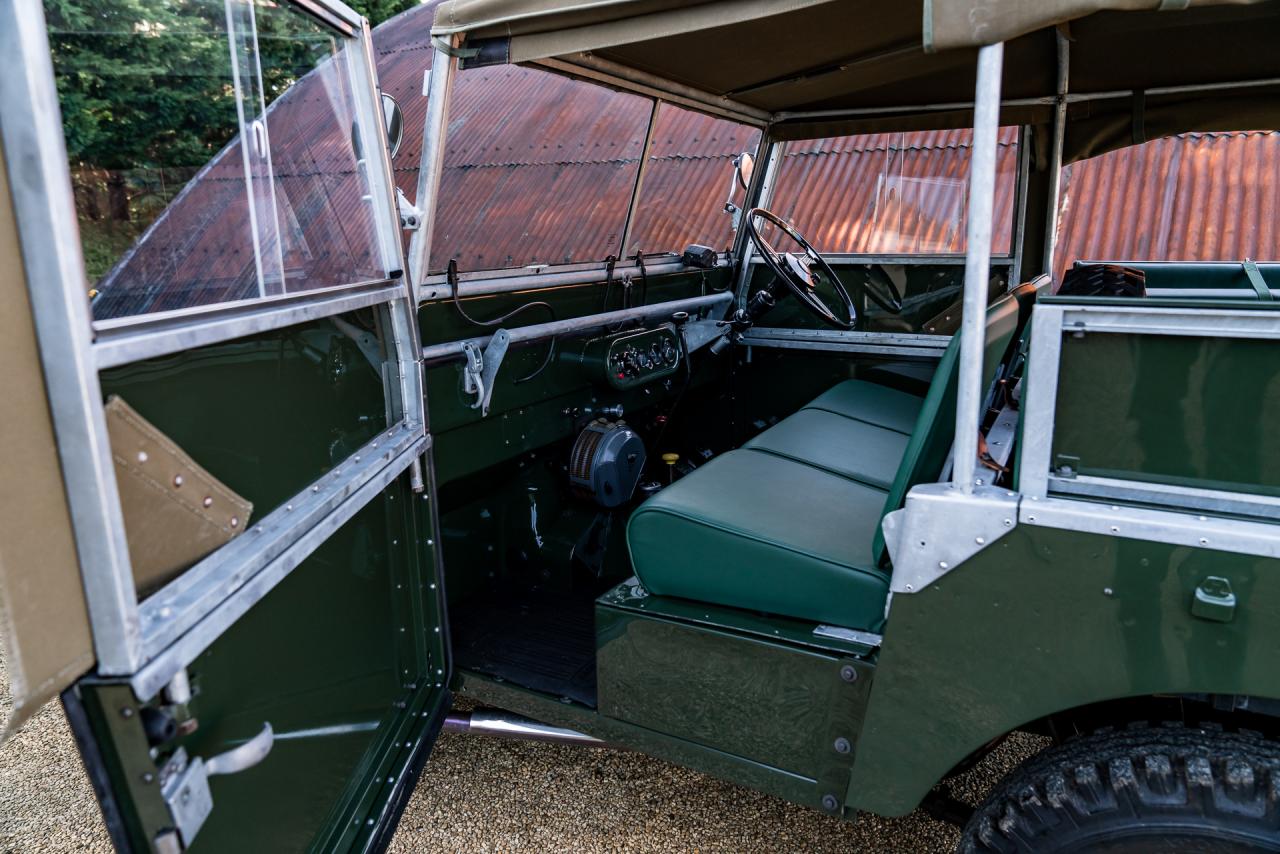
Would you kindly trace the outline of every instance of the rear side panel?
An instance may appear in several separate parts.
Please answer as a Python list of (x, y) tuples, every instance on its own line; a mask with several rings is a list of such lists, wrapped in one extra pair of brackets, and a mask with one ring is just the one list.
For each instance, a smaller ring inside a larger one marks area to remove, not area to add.
[[(1057, 711), (1109, 699), (1158, 693), (1221, 693), (1280, 697), (1280, 645), (1280, 560), (1022, 525), (929, 587), (915, 594), (895, 596), (850, 790), (851, 805), (891, 816), (908, 813), (943, 775), (974, 750), (1015, 727)], [(1192, 615), (1196, 589), (1209, 575), (1228, 578), (1238, 602), (1231, 622), (1210, 621)]]

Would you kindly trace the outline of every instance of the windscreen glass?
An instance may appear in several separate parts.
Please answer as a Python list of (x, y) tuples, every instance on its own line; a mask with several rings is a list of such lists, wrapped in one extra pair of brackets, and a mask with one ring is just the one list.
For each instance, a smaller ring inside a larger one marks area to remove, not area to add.
[(740, 205), (745, 189), (739, 186), (734, 163), (744, 151), (754, 157), (761, 137), (757, 129), (663, 103), (659, 108), (626, 254), (671, 252), (679, 253), (690, 244), (706, 245), (720, 252), (728, 249), (733, 239), (733, 217), (725, 205), (731, 196)]
[(460, 71), (455, 82), (429, 268), (433, 272), (443, 271), (452, 258), (465, 271), (596, 261), (621, 254), (623, 230), (643, 151), (644, 139), (651, 112), (650, 100), (543, 71), (511, 65)]
[[(966, 223), (972, 132), (964, 129), (926, 132), (865, 134), (787, 143), (770, 208), (793, 224), (820, 252), (883, 255), (957, 255), (966, 251)], [(1016, 127), (1001, 128), (998, 140), (996, 188), (991, 252), (996, 255), (1011, 254), (1018, 155), (1018, 132)]]

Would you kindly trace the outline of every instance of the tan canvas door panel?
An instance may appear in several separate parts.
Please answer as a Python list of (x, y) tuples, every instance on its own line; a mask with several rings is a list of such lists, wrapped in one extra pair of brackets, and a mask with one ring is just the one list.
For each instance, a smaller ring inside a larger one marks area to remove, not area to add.
[(6, 175), (0, 168), (0, 365), (0, 484), (4, 484), (0, 505), (0, 687), (0, 714), (4, 719), (0, 743), (45, 703), (94, 665), (94, 654), (76, 550), (40, 362)]
[(106, 422), (123, 513), (132, 570), (139, 596), (144, 597), (246, 529), (253, 505), (211, 475), (178, 446), (119, 397), (111, 397), (105, 406)]

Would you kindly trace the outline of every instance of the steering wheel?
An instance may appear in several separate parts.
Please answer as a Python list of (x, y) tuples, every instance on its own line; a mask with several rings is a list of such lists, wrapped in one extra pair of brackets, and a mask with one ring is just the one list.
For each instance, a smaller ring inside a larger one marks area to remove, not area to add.
[[(842, 282), (827, 262), (800, 233), (779, 216), (766, 209), (756, 207), (746, 213), (747, 235), (772, 272), (806, 308), (831, 326), (847, 330), (856, 328), (858, 316), (856, 306)], [(803, 253), (779, 252), (761, 234), (757, 224), (757, 217), (771, 223), (803, 249)], [(859, 290), (879, 307), (893, 314), (901, 313), (901, 296), (893, 282), (886, 277), (883, 283), (891, 295), (888, 300), (859, 285)], [(839, 298), (847, 318), (843, 320), (818, 294), (817, 288), (825, 279)]]

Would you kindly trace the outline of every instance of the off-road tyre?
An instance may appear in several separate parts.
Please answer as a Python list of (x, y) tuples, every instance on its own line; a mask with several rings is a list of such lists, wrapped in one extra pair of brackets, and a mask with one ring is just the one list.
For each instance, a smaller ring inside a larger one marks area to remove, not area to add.
[(1164, 854), (1242, 854), (1246, 852), (1280, 852), (1280, 745), (1261, 736), (1181, 726), (1134, 728), (1079, 737), (1033, 757), (1003, 781), (974, 814), (963, 832), (958, 851), (964, 854), (1019, 852), (1095, 852), (1106, 854), (1160, 852)]

